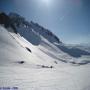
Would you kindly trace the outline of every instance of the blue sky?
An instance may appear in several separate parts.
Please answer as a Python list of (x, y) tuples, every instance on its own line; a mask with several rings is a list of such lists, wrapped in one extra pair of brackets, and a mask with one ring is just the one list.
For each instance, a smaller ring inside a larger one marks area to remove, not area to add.
[(25, 20), (31, 21), (31, 20), (38, 23), (46, 28), (50, 30), (58, 36), (64, 43), (71, 44), (89, 43), (90, 43), (90, 0), (0, 0), (0, 11), (4, 11), (8, 13), (11, 12), (15, 12), (25, 17), (27, 19)]

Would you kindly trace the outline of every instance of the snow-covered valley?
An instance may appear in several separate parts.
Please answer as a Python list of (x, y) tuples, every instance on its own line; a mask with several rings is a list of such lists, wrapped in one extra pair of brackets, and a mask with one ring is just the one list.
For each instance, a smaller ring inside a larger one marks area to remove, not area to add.
[[(16, 23), (14, 23), (16, 27), (16, 29), (18, 33), (16, 34), (13, 29), (13, 28), (10, 27), (8, 28), (7, 29), (0, 25), (0, 88), (3, 87), (17, 87), (19, 88), (15, 90), (90, 90), (90, 51), (85, 51), (84, 49), (80, 48), (66, 46), (52, 33), (47, 30), (45, 31), (43, 28), (32, 22), (30, 23), (32, 24), (28, 25), (29, 24), (23, 21), (24, 23), (23, 25), (19, 20), (19, 27), (16, 26)], [(9, 89), (12, 90), (14, 89)]]

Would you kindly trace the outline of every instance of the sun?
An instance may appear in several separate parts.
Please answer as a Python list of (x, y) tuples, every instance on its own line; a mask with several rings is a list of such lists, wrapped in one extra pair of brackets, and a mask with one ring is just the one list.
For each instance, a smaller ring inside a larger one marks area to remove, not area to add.
[(51, 1), (53, 0), (41, 0), (44, 5), (50, 6), (51, 5)]

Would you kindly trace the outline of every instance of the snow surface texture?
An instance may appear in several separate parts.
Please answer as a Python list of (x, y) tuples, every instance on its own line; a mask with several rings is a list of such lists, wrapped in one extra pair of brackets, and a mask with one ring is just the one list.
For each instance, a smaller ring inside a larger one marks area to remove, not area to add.
[[(90, 90), (90, 57), (89, 50), (81, 49), (84, 47), (80, 48), (72, 47), (64, 45), (54, 34), (36, 24), (32, 22), (29, 23), (27, 22), (22, 18), (18, 22), (19, 26), (16, 25), (18, 23), (14, 23), (16, 27), (17, 29), (18, 34), (16, 34), (14, 33), (12, 28), (10, 27), (7, 29), (3, 28), (5, 27), (0, 26), (0, 87), (18, 87), (18, 90)], [(78, 53), (78, 55), (74, 55), (77, 53)], [(13, 18), (13, 15), (9, 15), (12, 16)], [(23, 19), (23, 24), (22, 22)], [(74, 52), (71, 51), (73, 50)]]

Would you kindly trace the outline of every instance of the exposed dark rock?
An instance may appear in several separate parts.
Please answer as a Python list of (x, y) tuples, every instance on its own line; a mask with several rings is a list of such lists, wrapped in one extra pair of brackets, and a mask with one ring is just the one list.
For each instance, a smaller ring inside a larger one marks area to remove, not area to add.
[(26, 62), (24, 61), (18, 61), (19, 64), (24, 64)]
[(42, 65), (42, 68), (55, 68), (52, 66), (48, 66)]
[(0, 24), (2, 24), (6, 27), (5, 28), (11, 27), (14, 31), (17, 35), (17, 31), (13, 23), (12, 22), (12, 21), (8, 15), (7, 15), (3, 12), (1, 13), (0, 14)]
[(32, 52), (28, 47), (24, 47), (31, 53)]
[(0, 24), (4, 24), (4, 25), (6, 28), (10, 26), (10, 20), (9, 16), (2, 12), (1, 14), (0, 12)]

